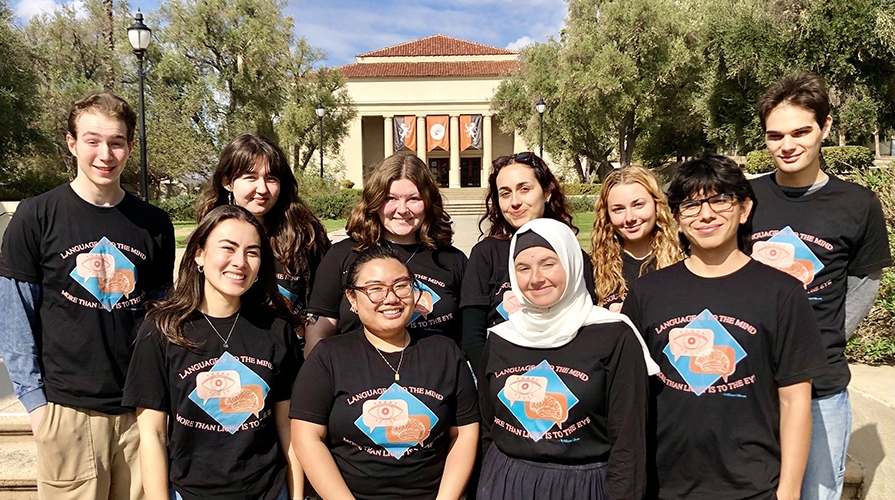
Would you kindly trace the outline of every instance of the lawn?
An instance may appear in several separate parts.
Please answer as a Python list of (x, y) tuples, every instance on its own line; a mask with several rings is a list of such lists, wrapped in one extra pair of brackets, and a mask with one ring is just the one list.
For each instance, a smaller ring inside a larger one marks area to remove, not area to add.
[[(187, 238), (193, 231), (197, 224), (191, 221), (177, 221), (173, 222), (175, 233), (176, 248), (185, 248), (186, 246), (185, 242)], [(327, 232), (345, 228), (346, 220), (344, 219), (339, 219), (335, 220), (321, 220)]]
[(596, 215), (592, 212), (573, 213), (573, 223), (579, 230), (577, 237), (580, 245), (588, 254), (591, 250), (591, 239), (593, 224)]

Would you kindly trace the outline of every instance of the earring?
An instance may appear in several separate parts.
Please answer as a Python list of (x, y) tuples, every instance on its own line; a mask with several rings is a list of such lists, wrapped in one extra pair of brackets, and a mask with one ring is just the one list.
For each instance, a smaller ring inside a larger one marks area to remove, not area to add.
[(197, 265), (197, 269), (200, 274), (202, 274), (204, 271), (204, 266), (202, 265)]
[(228, 203), (229, 205), (233, 205), (234, 203), (234, 197), (233, 192), (228, 190)]
[(253, 283), (257, 283), (258, 281), (258, 276), (256, 276), (253, 282)]

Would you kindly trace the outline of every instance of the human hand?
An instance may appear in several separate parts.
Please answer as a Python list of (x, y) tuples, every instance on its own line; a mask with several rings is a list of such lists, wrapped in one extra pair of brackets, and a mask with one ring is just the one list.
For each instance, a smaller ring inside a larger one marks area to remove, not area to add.
[(35, 408), (29, 412), (30, 428), (31, 426), (32, 435), (36, 436), (39, 426), (45, 414), (47, 409), (47, 405), (42, 405), (36, 408)]

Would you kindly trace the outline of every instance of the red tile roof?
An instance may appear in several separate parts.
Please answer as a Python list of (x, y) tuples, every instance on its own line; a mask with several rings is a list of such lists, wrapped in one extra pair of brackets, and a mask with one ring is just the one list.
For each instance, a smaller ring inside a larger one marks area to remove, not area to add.
[(342, 74), (348, 78), (442, 77), (459, 77), (498, 76), (511, 73), (517, 70), (518, 61), (451, 61), (449, 62), (426, 62), (412, 63), (408, 62), (388, 63), (359, 63), (351, 64), (340, 67)]
[(453, 56), (476, 55), (512, 55), (517, 53), (509, 50), (438, 34), (424, 38), (361, 54), (357, 57), (386, 57), (409, 56)]

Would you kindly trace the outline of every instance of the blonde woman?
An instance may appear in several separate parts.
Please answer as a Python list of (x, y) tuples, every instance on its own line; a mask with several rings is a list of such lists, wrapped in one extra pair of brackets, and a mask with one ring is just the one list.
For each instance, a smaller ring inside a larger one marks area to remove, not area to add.
[(594, 263), (594, 281), (599, 304), (615, 312), (619, 311), (631, 282), (648, 272), (666, 267), (680, 260), (681, 256), (675, 224), (666, 199), (654, 175), (647, 169), (635, 165), (612, 171), (605, 179), (599, 196), (595, 204), (596, 215), (593, 228), (591, 257)]

